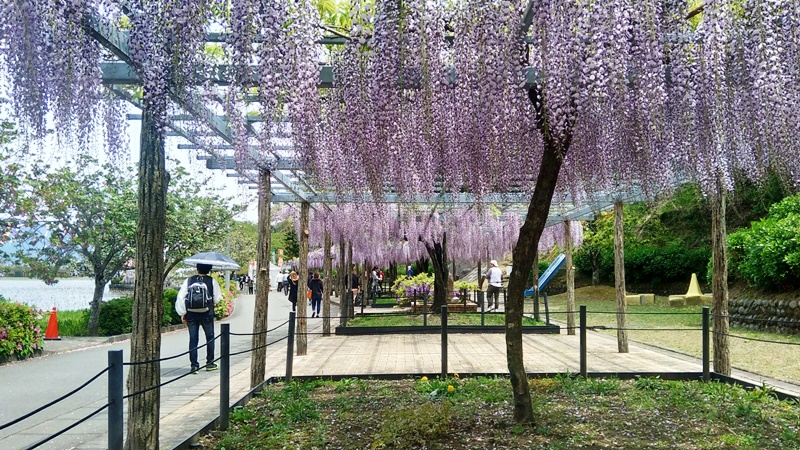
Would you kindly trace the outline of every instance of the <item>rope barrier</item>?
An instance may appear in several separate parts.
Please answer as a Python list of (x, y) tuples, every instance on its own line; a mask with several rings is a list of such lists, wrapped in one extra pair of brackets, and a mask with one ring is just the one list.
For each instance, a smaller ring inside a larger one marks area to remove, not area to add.
[[(586, 329), (589, 330), (610, 330), (633, 331), (702, 331), (702, 328), (619, 328), (610, 326), (600, 325), (595, 326), (587, 326)], [(567, 330), (572, 329), (578, 330), (581, 327), (563, 327)]]
[(133, 366), (140, 365), (149, 364), (157, 362), (161, 362), (170, 360), (175, 359), (182, 356), (188, 355), (191, 351), (195, 350), (195, 351), (207, 346), (211, 342), (216, 340), (221, 336), (217, 334), (214, 338), (207, 342), (183, 353), (172, 356), (159, 359), (151, 360), (144, 361), (130, 362), (123, 363), (123, 366)]
[[(158, 384), (159, 385), (149, 387), (137, 392), (133, 393), (123, 396), (123, 399), (127, 399), (147, 392), (170, 384), (183, 378), (194, 374), (195, 372), (190, 371), (182, 375), (176, 377), (168, 381)], [(221, 357), (220, 357), (212, 361), (213, 364), (221, 360)], [(199, 368), (201, 369), (206, 367), (211, 363), (207, 363)]]
[(229, 356), (234, 356), (250, 352), (258, 349), (265, 348), (272, 345), (282, 341), (288, 339), (288, 335), (268, 343), (264, 345), (259, 346), (238, 352), (230, 353)]
[[(756, 341), (761, 342), (778, 344), (793, 345), (797, 346), (800, 345), (800, 342), (792, 342), (778, 341), (755, 338), (729, 334), (723, 334), (726, 336), (746, 340)], [(720, 334), (719, 332), (714, 334)]]
[(103, 406), (81, 419), (75, 423), (48, 437), (41, 440), (29, 447), (27, 447), (27, 450), (35, 449), (42, 445), (59, 436), (70, 430), (80, 424), (86, 421), (100, 412), (109, 407), (112, 403), (110, 402)]
[[(612, 314), (617, 315), (621, 314), (632, 315), (697, 315), (701, 315), (701, 312), (626, 312), (622, 312), (610, 311), (606, 312), (602, 311), (587, 311), (587, 314)], [(568, 313), (565, 311), (560, 311), (561, 314)], [(551, 311), (550, 313), (552, 314), (555, 312)], [(575, 311), (576, 314), (579, 311)]]
[(229, 334), (232, 336), (251, 336), (264, 334), (275, 331), (276, 330), (288, 324), (290, 320), (288, 320), (283, 323), (271, 329), (269, 329), (265, 331), (254, 333), (238, 333), (230, 332)]
[(7, 428), (40, 412), (71, 396), (79, 391), (105, 373), (109, 370), (108, 366), (87, 381), (75, 389), (52, 401), (20, 417), (0, 426), (0, 430)]

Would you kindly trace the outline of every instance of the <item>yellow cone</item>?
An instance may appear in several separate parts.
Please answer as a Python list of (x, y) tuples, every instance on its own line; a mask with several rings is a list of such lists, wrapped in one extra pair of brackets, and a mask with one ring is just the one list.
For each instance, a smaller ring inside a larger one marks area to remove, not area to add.
[(691, 279), (689, 288), (686, 294), (686, 297), (702, 296), (703, 294), (699, 287), (699, 283), (697, 277), (695, 273), (693, 273)]

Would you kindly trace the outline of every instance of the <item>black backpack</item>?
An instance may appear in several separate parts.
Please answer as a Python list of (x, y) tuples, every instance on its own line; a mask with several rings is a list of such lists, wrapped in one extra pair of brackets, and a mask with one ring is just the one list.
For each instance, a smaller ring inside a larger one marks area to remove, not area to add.
[(209, 288), (204, 279), (204, 276), (199, 275), (191, 277), (187, 280), (188, 286), (188, 290), (185, 301), (187, 311), (201, 313), (209, 311), (209, 309), (213, 307), (213, 299), (209, 292)]

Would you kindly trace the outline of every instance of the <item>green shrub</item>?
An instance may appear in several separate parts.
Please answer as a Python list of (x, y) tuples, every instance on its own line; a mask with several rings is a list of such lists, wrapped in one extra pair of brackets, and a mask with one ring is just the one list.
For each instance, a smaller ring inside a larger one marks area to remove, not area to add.
[(132, 317), (133, 297), (120, 297), (106, 302), (101, 305), (98, 327), (98, 331), (100, 335), (107, 336), (130, 333), (132, 329)]
[(181, 319), (175, 310), (175, 303), (178, 294), (178, 290), (171, 288), (165, 290), (163, 294), (164, 310), (162, 321), (162, 326), (174, 325), (181, 324)]
[(43, 335), (37, 322), (40, 312), (25, 304), (8, 301), (0, 295), (0, 358), (6, 359), (11, 358), (24, 359), (33, 355), (36, 350), (43, 347)]
[(800, 286), (800, 244), (797, 238), (800, 234), (800, 194), (786, 198), (772, 206), (768, 217), (751, 224), (751, 228), (738, 231), (728, 236), (729, 259), (729, 269), (734, 277), (743, 279), (757, 288), (769, 290), (784, 288), (794, 288)]

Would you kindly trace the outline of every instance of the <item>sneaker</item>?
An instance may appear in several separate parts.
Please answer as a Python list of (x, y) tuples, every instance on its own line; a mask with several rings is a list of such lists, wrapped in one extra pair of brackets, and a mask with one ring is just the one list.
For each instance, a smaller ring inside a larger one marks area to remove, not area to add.
[(206, 371), (210, 371), (217, 370), (218, 368), (217, 364), (213, 363), (208, 363), (206, 366)]
[(193, 373), (193, 374), (198, 372), (199, 370), (199, 366), (192, 366), (191, 369), (191, 373)]

